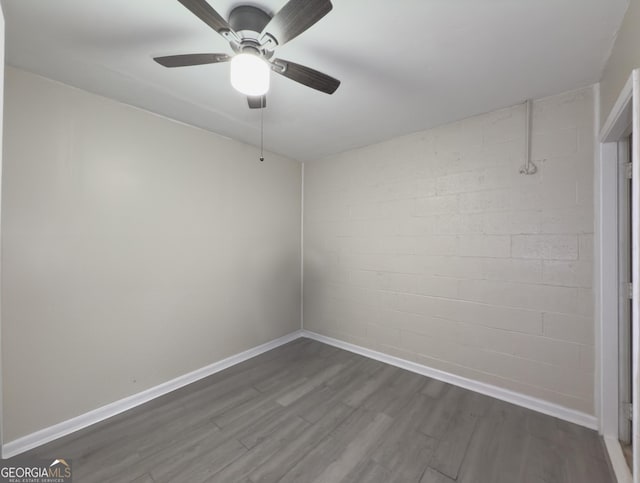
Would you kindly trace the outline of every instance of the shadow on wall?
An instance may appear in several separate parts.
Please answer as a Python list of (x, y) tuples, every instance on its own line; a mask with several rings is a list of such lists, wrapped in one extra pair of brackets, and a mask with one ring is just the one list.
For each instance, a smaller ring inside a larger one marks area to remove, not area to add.
[[(269, 257), (259, 254), (259, 250), (247, 250), (247, 255), (238, 268), (238, 271), (245, 274), (238, 282), (237, 290), (238, 298), (238, 308), (237, 318), (240, 325), (253, 331), (253, 336), (257, 335), (260, 340), (268, 340), (273, 338), (273, 326), (266, 323), (281, 325), (281, 335), (291, 332), (292, 321), (300, 321), (300, 290), (291, 290), (292, 280), (299, 279), (300, 268), (296, 260), (286, 256), (281, 256), (277, 258)], [(296, 308), (285, 315), (282, 310), (286, 307)], [(257, 297), (250, 303), (243, 301), (246, 297)]]
[(332, 272), (332, 266), (337, 264), (337, 260), (333, 260), (327, 257), (327, 253), (324, 254), (319, 251), (306, 247), (304, 263), (304, 329), (319, 330), (320, 328), (333, 330), (337, 329), (335, 313), (335, 305), (337, 301), (333, 296), (334, 291), (332, 290), (330, 273)]

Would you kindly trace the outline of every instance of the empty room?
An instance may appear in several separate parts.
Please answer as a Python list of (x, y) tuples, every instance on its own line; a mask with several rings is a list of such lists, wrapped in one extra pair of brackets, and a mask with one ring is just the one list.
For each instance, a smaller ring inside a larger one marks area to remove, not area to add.
[(640, 483), (640, 117), (640, 0), (108, 0), (0, 0), (0, 170), (0, 482), (25, 483), (264, 483)]

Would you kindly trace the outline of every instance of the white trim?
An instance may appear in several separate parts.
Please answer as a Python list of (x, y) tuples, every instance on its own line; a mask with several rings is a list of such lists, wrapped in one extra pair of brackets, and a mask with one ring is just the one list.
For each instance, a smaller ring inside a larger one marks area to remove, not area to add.
[(514, 404), (592, 429), (597, 429), (597, 419), (593, 416), (533, 397), (442, 371), (423, 365), (332, 338), (306, 330), (298, 330), (289, 334), (184, 375), (139, 393), (109, 404), (76, 417), (30, 434), (5, 444), (2, 449), (2, 458), (9, 458), (99, 422), (145, 403), (156, 398), (216, 373), (299, 338), (304, 337), (319, 341), (385, 363)]
[(618, 142), (600, 143), (601, 152), (599, 169), (596, 171), (598, 204), (596, 211), (596, 230), (594, 238), (596, 247), (594, 288), (596, 297), (596, 326), (598, 330), (600, 389), (599, 399), (600, 431), (604, 436), (618, 436), (618, 427), (619, 393), (618, 389), (619, 355), (618, 315), (619, 306), (618, 253)]
[[(602, 390), (602, 329), (601, 318), (598, 316), (601, 304), (600, 299), (600, 288), (599, 284), (600, 268), (599, 264), (600, 256), (599, 251), (600, 243), (598, 234), (600, 233), (599, 229), (600, 223), (599, 213), (600, 199), (599, 187), (601, 158), (601, 146), (598, 142), (594, 142), (593, 185), (594, 194), (593, 201), (594, 216), (593, 259), (593, 280), (594, 302), (594, 360), (595, 364), (594, 383), (594, 411), (599, 420), (599, 430), (602, 434), (602, 402), (601, 398)], [(599, 130), (601, 114), (600, 103), (600, 83), (593, 85), (594, 99), (594, 140), (599, 139)]]
[(631, 279), (633, 280), (632, 299), (632, 398), (633, 403), (632, 432), (633, 463), (634, 471), (634, 483), (640, 483), (640, 372), (640, 309), (640, 213), (638, 209), (640, 203), (640, 70), (636, 69), (632, 72), (633, 94), (632, 123), (633, 127), (632, 156), (633, 169), (632, 188), (632, 258)]
[(632, 477), (631, 472), (627, 464), (619, 442), (616, 437), (606, 436), (604, 438), (605, 447), (607, 451), (611, 465), (618, 483), (632, 483)]
[[(618, 265), (618, 365), (618, 405), (632, 401), (632, 347), (628, 342), (632, 340), (631, 321), (631, 307), (627, 295), (626, 286), (631, 280), (631, 214), (632, 208), (630, 200), (631, 191), (629, 181), (626, 177), (627, 165), (631, 161), (629, 139), (625, 137), (617, 143), (618, 153), (617, 157), (618, 175)], [(618, 439), (623, 443), (631, 443), (631, 425), (626, 417), (619, 415)]]
[(289, 334), (214, 363), (141, 392), (70, 419), (4, 444), (2, 448), (2, 458), (9, 458), (99, 422), (133, 408), (168, 393), (204, 378), (297, 339), (302, 336), (302, 331), (298, 330)]
[(300, 245), (301, 243), (300, 252), (300, 276), (301, 274), (300, 283), (300, 329), (304, 329), (304, 196), (305, 180), (304, 176), (305, 170), (305, 163), (302, 163), (301, 174), (301, 236)]
[(618, 339), (618, 292), (619, 288), (618, 269), (618, 142), (629, 134), (632, 121), (633, 80), (631, 76), (620, 93), (599, 134), (599, 155), (596, 159), (596, 168), (594, 174), (595, 196), (594, 278), (596, 326), (596, 361), (598, 365), (596, 384), (599, 388), (599, 393), (596, 398), (600, 423), (600, 432), (606, 437), (618, 437), (619, 392), (618, 387), (619, 356)]
[[(3, 140), (2, 136), (4, 120), (3, 116), (4, 90), (4, 78), (5, 56), (5, 19), (2, 5), (0, 3), (0, 200), (1, 198), (1, 181), (3, 169), (2, 150)], [(0, 449), (2, 448), (3, 440), (4, 419), (3, 404), (3, 390), (2, 351), (0, 350)], [(1, 332), (2, 323), (0, 319), (0, 334)], [(1, 345), (1, 336), (0, 338), (0, 347)]]
[(598, 425), (597, 417), (546, 401), (492, 385), (473, 380), (429, 367), (424, 365), (379, 352), (306, 330), (302, 330), (302, 336), (340, 348), (397, 367), (451, 384), (545, 414), (592, 429), (597, 429)]
[(631, 124), (632, 118), (631, 111), (632, 107), (633, 87), (633, 81), (632, 76), (630, 76), (608, 116), (605, 123), (600, 131), (600, 142), (604, 143), (609, 142), (616, 142), (625, 136), (625, 128)]

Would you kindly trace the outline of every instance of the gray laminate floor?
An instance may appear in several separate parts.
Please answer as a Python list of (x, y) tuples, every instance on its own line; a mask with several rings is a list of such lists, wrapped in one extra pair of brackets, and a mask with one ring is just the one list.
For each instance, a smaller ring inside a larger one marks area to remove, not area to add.
[(593, 431), (393, 367), (307, 339), (300, 339), (118, 416), (30, 452), (31, 456), (73, 459), (74, 482), (134, 482), (138, 483), (165, 482), (346, 482), (495, 483), (546, 482), (604, 483), (613, 482), (600, 438)]

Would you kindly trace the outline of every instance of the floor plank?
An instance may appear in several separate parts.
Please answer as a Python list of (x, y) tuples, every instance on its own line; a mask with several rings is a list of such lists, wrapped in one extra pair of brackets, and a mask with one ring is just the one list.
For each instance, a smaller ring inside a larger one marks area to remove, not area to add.
[(346, 418), (353, 413), (354, 409), (338, 403), (332, 410), (314, 424), (298, 439), (289, 443), (286, 447), (283, 447), (267, 461), (258, 467), (249, 475), (249, 479), (254, 482), (267, 483), (278, 481), (295, 466), (322, 441), (326, 439), (333, 430), (343, 423)]
[(358, 483), (362, 482), (373, 483), (388, 483), (396, 481), (393, 473), (377, 463), (371, 461), (367, 461), (353, 470), (343, 481), (346, 483)]
[(467, 452), (467, 448), (477, 424), (478, 417), (474, 414), (473, 410), (479, 399), (476, 394), (465, 391), (455, 407), (453, 414), (445, 432), (439, 441), (435, 452), (429, 466), (440, 473), (453, 479), (457, 479), (459, 470), (463, 460)]
[(246, 481), (251, 473), (257, 468), (275, 455), (278, 451), (289, 443), (298, 439), (310, 425), (299, 417), (294, 417), (285, 422), (278, 430), (271, 434), (269, 438), (254, 447), (220, 471), (217, 472), (208, 479), (196, 480), (192, 479), (184, 480), (193, 483), (197, 483), (205, 481), (211, 483), (224, 483), (240, 481)]
[(521, 480), (522, 468), (527, 449), (526, 442), (527, 435), (526, 428), (526, 418), (528, 410), (499, 401), (492, 401), (491, 406), (484, 417), (479, 420), (475, 431), (472, 437), (457, 479), (462, 483), (475, 483), (479, 481), (489, 481), (497, 483), (510, 483)]
[[(419, 483), (454, 483), (455, 481), (442, 474), (431, 468), (427, 468)], [(486, 483), (490, 483), (490, 480), (486, 480), (486, 482)], [(485, 480), (477, 480), (478, 482), (485, 481)]]
[(155, 483), (150, 474), (147, 473), (136, 479), (131, 481), (130, 483)]
[(362, 431), (353, 437), (339, 457), (330, 463), (318, 477), (314, 481), (314, 483), (331, 483), (344, 480), (347, 476), (354, 468), (370, 452), (372, 448), (381, 438), (390, 427), (393, 421), (390, 417), (382, 413), (378, 413), (367, 427)]

